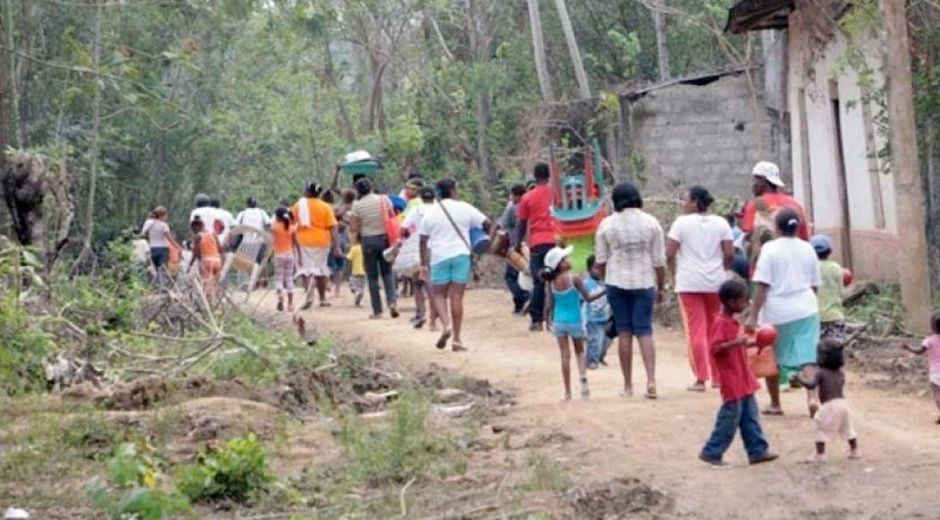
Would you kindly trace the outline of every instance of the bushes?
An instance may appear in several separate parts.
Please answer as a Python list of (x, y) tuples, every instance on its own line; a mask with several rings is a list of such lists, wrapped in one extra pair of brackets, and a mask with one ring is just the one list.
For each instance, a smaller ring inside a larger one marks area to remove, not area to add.
[(266, 490), (275, 480), (268, 467), (267, 453), (254, 435), (250, 433), (249, 437), (231, 439), (220, 449), (200, 453), (196, 464), (182, 468), (178, 473), (177, 488), (192, 501), (228, 499), (240, 502), (250, 501)]
[(53, 345), (50, 336), (40, 329), (36, 322), (19, 303), (15, 294), (11, 292), (0, 299), (0, 391), (9, 395), (16, 395), (28, 392), (44, 390), (46, 383), (44, 362), (51, 353)]
[(392, 406), (389, 424), (373, 428), (361, 428), (355, 419), (346, 419), (340, 436), (353, 463), (349, 469), (353, 477), (375, 484), (392, 481), (403, 482), (422, 473), (438, 456), (447, 451), (447, 444), (429, 433), (427, 423), (429, 404), (427, 400), (415, 393), (405, 393)]
[(95, 506), (113, 519), (161, 520), (189, 510), (190, 504), (183, 495), (172, 489), (171, 484), (164, 479), (160, 469), (161, 465), (148, 448), (132, 444), (123, 444), (118, 449), (116, 454), (108, 464), (109, 486), (96, 477), (86, 487), (87, 494)]

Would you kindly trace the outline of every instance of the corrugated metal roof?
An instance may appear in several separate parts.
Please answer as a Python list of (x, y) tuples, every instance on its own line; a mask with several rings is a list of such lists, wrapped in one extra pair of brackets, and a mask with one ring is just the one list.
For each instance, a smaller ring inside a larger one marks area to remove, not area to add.
[(795, 7), (795, 0), (741, 0), (730, 9), (727, 23), (725, 28), (725, 32), (739, 33), (770, 29), (782, 29), (787, 27), (789, 15)]

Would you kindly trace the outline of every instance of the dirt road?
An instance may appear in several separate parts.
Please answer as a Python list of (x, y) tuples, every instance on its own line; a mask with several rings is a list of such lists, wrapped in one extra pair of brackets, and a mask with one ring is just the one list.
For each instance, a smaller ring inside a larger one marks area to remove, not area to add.
[[(525, 319), (511, 315), (507, 292), (477, 289), (468, 293), (464, 340), (468, 353), (435, 350), (435, 334), (410, 328), (406, 313), (399, 319), (367, 320), (367, 308), (357, 309), (346, 301), (334, 302), (335, 307), (302, 313), (318, 327), (362, 343), (420, 369), (435, 363), (516, 391), (519, 404), (502, 420), (512, 431), (563, 433), (571, 438), (555, 452), (578, 485), (604, 482), (620, 477), (637, 478), (675, 499), (674, 517), (694, 518), (866, 518), (940, 518), (940, 427), (934, 424), (936, 413), (929, 399), (869, 388), (853, 373), (846, 393), (852, 407), (863, 459), (847, 461), (842, 444), (830, 446), (830, 462), (822, 466), (803, 463), (813, 450), (813, 424), (806, 415), (803, 392), (784, 393), (785, 417), (765, 417), (762, 424), (773, 449), (782, 455), (778, 462), (749, 468), (739, 438), (725, 456), (732, 466), (715, 470), (695, 458), (711, 428), (721, 400), (715, 390), (702, 395), (685, 391), (691, 376), (680, 331), (659, 329), (656, 335), (659, 400), (651, 401), (639, 396), (627, 400), (617, 395), (621, 379), (614, 350), (609, 357), (611, 367), (589, 372), (592, 398), (561, 403), (562, 388), (557, 347), (549, 333), (528, 333)], [(645, 381), (637, 354), (634, 368), (636, 388), (642, 388)], [(262, 305), (273, 305), (270, 294)]]

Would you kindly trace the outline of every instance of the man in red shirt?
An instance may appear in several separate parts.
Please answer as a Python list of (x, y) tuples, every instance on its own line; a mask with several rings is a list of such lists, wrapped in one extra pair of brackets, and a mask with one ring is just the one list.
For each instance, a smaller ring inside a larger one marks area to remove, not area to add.
[(730, 280), (720, 286), (719, 295), (722, 305), (722, 313), (716, 319), (712, 329), (710, 349), (714, 357), (721, 384), (720, 391), (723, 403), (719, 411), (713, 432), (698, 457), (706, 463), (718, 466), (726, 465), (722, 458), (739, 429), (751, 465), (775, 460), (778, 456), (770, 451), (759, 422), (759, 412), (754, 394), (760, 387), (750, 368), (745, 348), (751, 345), (751, 339), (741, 335), (741, 327), (734, 315), (744, 311), (748, 305), (748, 290), (741, 282)]
[(797, 235), (804, 240), (810, 240), (810, 230), (809, 221), (802, 205), (790, 195), (780, 191), (785, 185), (780, 176), (779, 168), (776, 164), (762, 161), (757, 163), (752, 170), (753, 183), (752, 189), (755, 199), (748, 202), (745, 207), (740, 229), (747, 235), (754, 233), (756, 215), (761, 206), (767, 210), (772, 211), (784, 207), (793, 208), (800, 216), (800, 227)]
[(533, 170), (536, 186), (524, 195), (517, 206), (517, 216), (518, 220), (516, 245), (525, 241), (530, 251), (529, 269), (534, 281), (529, 308), (531, 322), (530, 331), (543, 330), (545, 298), (545, 287), (540, 278), (539, 273), (544, 266), (545, 255), (555, 246), (555, 230), (551, 212), (550, 168), (547, 163), (538, 163)]

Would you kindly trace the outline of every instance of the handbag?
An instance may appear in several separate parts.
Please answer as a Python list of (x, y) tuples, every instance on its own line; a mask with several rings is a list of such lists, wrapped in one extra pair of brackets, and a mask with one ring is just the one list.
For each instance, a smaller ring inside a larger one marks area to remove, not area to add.
[(395, 216), (394, 212), (387, 196), (382, 196), (381, 201), (381, 208), (384, 220), (384, 227), (387, 237), (389, 247), (393, 247), (399, 242), (401, 233), (400, 224)]
[(756, 377), (770, 377), (778, 375), (779, 371), (773, 347), (747, 348), (748, 361), (752, 371)]
[(452, 226), (456, 233), (461, 239), (470, 254), (473, 277), (473, 281), (479, 281), (481, 277), (476, 260), (476, 256), (470, 243), (460, 230), (456, 223), (443, 203), (443, 200), (439, 200), (438, 203), (444, 214)]

